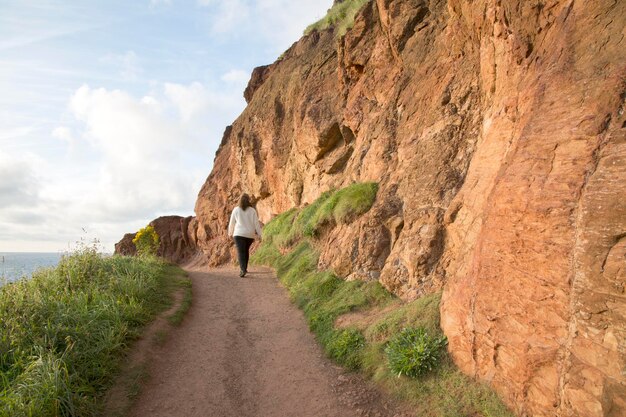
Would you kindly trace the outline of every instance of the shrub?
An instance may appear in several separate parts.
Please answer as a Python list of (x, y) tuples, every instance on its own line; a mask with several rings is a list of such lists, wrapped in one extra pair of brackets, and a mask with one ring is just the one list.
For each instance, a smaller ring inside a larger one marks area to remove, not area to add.
[(144, 228), (140, 229), (133, 240), (139, 254), (142, 255), (156, 255), (159, 245), (159, 237), (153, 226), (148, 225)]
[(433, 369), (438, 364), (442, 349), (447, 343), (445, 336), (435, 337), (430, 337), (423, 328), (406, 328), (390, 340), (385, 350), (390, 368), (395, 373), (399, 376), (404, 375), (415, 378)]

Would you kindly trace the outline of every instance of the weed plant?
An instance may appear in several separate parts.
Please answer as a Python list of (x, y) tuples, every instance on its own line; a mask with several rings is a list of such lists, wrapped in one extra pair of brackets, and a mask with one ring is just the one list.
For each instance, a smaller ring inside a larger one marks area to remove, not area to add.
[(305, 29), (304, 34), (306, 35), (316, 30), (321, 31), (331, 27), (335, 28), (335, 33), (340, 37), (344, 35), (354, 24), (354, 21), (357, 14), (365, 4), (370, 2), (370, 0), (344, 0), (343, 2), (334, 4), (328, 11), (324, 17), (315, 23), (310, 25)]
[(93, 248), (82, 248), (74, 253), (64, 256), (56, 268), (37, 271), (31, 278), (4, 285), (0, 291), (0, 416), (4, 417), (33, 416), (91, 416), (97, 412), (99, 397), (109, 385), (116, 370), (120, 355), (131, 340), (139, 334), (140, 327), (170, 303), (169, 293), (179, 284), (171, 278), (179, 273), (178, 268), (167, 265), (155, 257), (132, 258), (116, 256), (104, 257)]
[(392, 338), (387, 345), (385, 349), (390, 369), (399, 376), (404, 375), (411, 377), (417, 377), (433, 370), (438, 364), (443, 349), (447, 343), (445, 336), (434, 337), (429, 335), (424, 329), (419, 328), (406, 328)]
[[(318, 254), (314, 248), (321, 231), (340, 223), (349, 223), (372, 207), (378, 189), (375, 183), (353, 185), (341, 190), (322, 194), (319, 199), (301, 210), (292, 209), (274, 218), (263, 230), (263, 242), (251, 258), (254, 263), (272, 266), (287, 289), (293, 302), (303, 311), (309, 326), (328, 356), (350, 369), (359, 369), (399, 397), (411, 402), (420, 416), (439, 417), (512, 417), (512, 415), (489, 388), (468, 378), (457, 369), (444, 348), (445, 338), (440, 328), (439, 306), (441, 294), (426, 295), (410, 303), (401, 303), (377, 282), (345, 281), (328, 271), (318, 271)], [(347, 313), (373, 309), (379, 312), (375, 321), (356, 322), (348, 328), (338, 328), (334, 325), (339, 317)], [(426, 342), (405, 346), (406, 342), (416, 339), (407, 332), (401, 337), (404, 328), (419, 328), (435, 342), (428, 346), (428, 355), (420, 353)], [(400, 373), (392, 364), (412, 363), (416, 356), (422, 360), (420, 366), (432, 369), (428, 373), (407, 370)], [(437, 365), (425, 357), (438, 357)]]

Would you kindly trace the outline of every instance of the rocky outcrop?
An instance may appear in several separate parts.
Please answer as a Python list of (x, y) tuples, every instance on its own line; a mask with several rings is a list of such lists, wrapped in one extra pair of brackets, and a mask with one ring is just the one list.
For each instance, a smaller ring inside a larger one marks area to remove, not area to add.
[[(197, 227), (195, 217), (163, 216), (152, 221), (148, 224), (153, 227), (158, 235), (160, 243), (157, 254), (171, 262), (181, 264), (185, 264), (192, 261), (197, 262), (199, 257), (203, 257), (197, 249), (197, 241), (195, 233)], [(136, 233), (124, 235), (122, 240), (115, 245), (115, 253), (128, 256), (133, 256), (137, 254), (137, 250), (133, 242)]]
[(115, 244), (115, 249), (114, 253), (119, 255), (128, 256), (135, 256), (137, 253), (137, 249), (133, 241), (137, 233), (126, 233), (123, 237), (119, 242)]
[(357, 182), (376, 181), (381, 185), (377, 201), (371, 211), (348, 226), (339, 226), (325, 236), (319, 264), (348, 279), (377, 280), (406, 301), (442, 289), (442, 323), (454, 359), (463, 371), (491, 384), (520, 416), (617, 416), (626, 415), (626, 153), (626, 40), (626, 2), (608, 0), (594, 2), (498, 0), (378, 0), (367, 3), (346, 35), (338, 39), (331, 31), (313, 32), (294, 44), (277, 63), (256, 70), (246, 92), (247, 108), (225, 132), (212, 171), (197, 197), (196, 219), (186, 228), (194, 249), (199, 246), (212, 266), (229, 261), (233, 257), (226, 232), (229, 213), (243, 191), (257, 196), (261, 220), (312, 201), (323, 191)]
[(244, 97), (247, 103), (249, 103), (258, 87), (264, 83), (269, 73), (270, 66), (261, 66), (254, 69), (252, 73), (251, 78), (244, 92)]

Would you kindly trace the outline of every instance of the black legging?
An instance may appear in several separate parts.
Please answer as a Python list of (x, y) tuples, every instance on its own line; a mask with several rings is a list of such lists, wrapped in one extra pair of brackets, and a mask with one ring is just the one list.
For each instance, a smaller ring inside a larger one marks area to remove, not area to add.
[(239, 264), (242, 272), (247, 272), (247, 268), (249, 259), (249, 251), (250, 247), (254, 241), (254, 239), (240, 236), (234, 236), (235, 243), (237, 248)]

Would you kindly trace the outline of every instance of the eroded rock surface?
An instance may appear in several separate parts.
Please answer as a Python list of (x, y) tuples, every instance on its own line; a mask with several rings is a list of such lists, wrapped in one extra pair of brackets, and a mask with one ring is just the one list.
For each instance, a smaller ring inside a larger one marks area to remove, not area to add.
[(327, 190), (365, 181), (379, 181), (380, 191), (373, 209), (353, 224), (332, 229), (322, 240), (320, 265), (348, 279), (378, 280), (388, 289), (406, 300), (443, 289), (442, 322), (454, 360), (465, 372), (491, 384), (520, 416), (626, 416), (626, 121), (624, 114), (626, 94), (626, 1), (421, 0), (375, 0), (366, 5), (347, 34), (339, 39), (330, 31), (314, 32), (294, 44), (277, 63), (255, 70), (246, 94), (248, 107), (225, 132), (211, 174), (198, 195), (195, 218), (186, 226), (186, 237), (215, 265), (229, 261), (234, 256), (226, 232), (229, 213), (242, 191), (259, 197), (257, 208), (263, 222), (292, 207), (305, 205)]
[[(162, 216), (149, 223), (155, 230), (159, 237), (160, 243), (157, 253), (160, 256), (172, 262), (180, 264), (185, 264), (192, 261), (197, 261), (197, 257), (202, 256), (197, 248), (197, 240), (195, 235), (196, 229), (196, 222), (195, 217), (167, 216)], [(122, 240), (115, 245), (115, 253), (128, 256), (133, 256), (137, 254), (137, 250), (133, 242), (136, 233), (129, 233), (124, 236)]]

